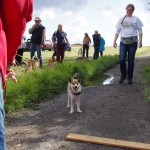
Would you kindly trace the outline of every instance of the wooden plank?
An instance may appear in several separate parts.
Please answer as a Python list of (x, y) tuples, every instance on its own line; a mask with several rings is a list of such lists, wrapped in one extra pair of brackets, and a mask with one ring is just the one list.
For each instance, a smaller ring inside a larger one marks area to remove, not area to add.
[(67, 135), (67, 139), (70, 140), (82, 142), (92, 143), (96, 144), (100, 144), (104, 145), (117, 147), (128, 148), (142, 150), (150, 150), (150, 144), (142, 143), (127, 141), (113, 139), (98, 137), (93, 136), (89, 136), (77, 134), (70, 133)]

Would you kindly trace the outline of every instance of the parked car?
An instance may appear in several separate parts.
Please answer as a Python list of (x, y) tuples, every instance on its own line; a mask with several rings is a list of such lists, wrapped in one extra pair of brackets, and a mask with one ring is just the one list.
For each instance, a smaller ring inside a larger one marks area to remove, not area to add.
[(51, 41), (49, 40), (45, 40), (43, 46), (42, 50), (44, 51), (45, 50), (49, 50), (49, 51), (53, 50), (53, 45)]

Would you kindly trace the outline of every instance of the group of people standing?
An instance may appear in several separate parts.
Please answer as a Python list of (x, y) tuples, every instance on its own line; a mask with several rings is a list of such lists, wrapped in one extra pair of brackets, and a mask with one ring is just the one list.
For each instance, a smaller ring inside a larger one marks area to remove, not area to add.
[[(120, 67), (120, 71), (121, 75), (119, 82), (120, 84), (124, 82), (125, 78), (126, 79), (129, 81), (126, 83), (130, 84), (133, 84), (133, 80), (132, 82), (133, 77), (134, 65), (135, 54), (138, 47), (141, 48), (142, 46), (142, 42), (143, 32), (142, 30), (143, 24), (139, 18), (135, 16), (133, 16), (133, 11), (134, 13), (135, 8), (133, 4), (128, 4), (126, 7), (126, 14), (124, 17), (120, 18), (116, 26), (117, 29), (115, 35), (113, 45), (114, 48), (118, 47), (116, 42), (120, 34), (121, 37), (120, 40), (119, 55)], [(104, 45), (105, 45), (105, 41), (98, 32), (97, 29), (93, 35), (94, 52), (93, 59), (97, 59), (99, 56), (99, 51), (101, 58), (103, 55), (103, 51), (105, 50)], [(89, 45), (91, 42), (91, 40), (87, 33), (85, 33), (85, 36), (83, 40), (83, 58), (85, 55), (85, 49), (86, 51), (86, 57), (88, 57)], [(126, 64), (126, 59), (128, 55), (128, 67)]]
[[(37, 52), (37, 56), (40, 61), (40, 68), (44, 67), (43, 66), (42, 55), (42, 49), (45, 39), (45, 28), (41, 23), (42, 20), (38, 17), (37, 17), (34, 19), (35, 23), (32, 27), (33, 28), (29, 29), (29, 34), (32, 34), (31, 39), (31, 45), (30, 49), (31, 59), (34, 57), (35, 53), (36, 50)], [(62, 62), (64, 58), (65, 47), (69, 44), (67, 37), (67, 34), (61, 29), (63, 28), (61, 24), (59, 24), (58, 27), (57, 31), (54, 32), (52, 36), (52, 40), (54, 49), (54, 53), (52, 57), (53, 59), (55, 55), (56, 57), (56, 61), (62, 63)]]
[[(21, 42), (21, 38), (23, 34), (26, 27), (26, 23), (32, 19), (33, 5), (33, 0), (13, 0), (15, 1), (9, 0), (5, 1), (3, 0), (0, 4), (0, 63), (0, 150), (6, 150), (4, 119), (5, 115), (4, 110), (4, 103), (3, 92), (6, 88), (6, 81), (7, 73), (11, 72), (11, 67), (14, 63), (16, 52), (18, 47)], [(117, 29), (116, 32), (113, 44), (114, 48), (118, 47), (116, 42), (120, 34), (121, 38), (120, 45), (120, 54), (119, 52), (121, 77), (118, 83), (123, 83), (126, 78), (128, 79), (128, 84), (132, 84), (134, 65), (134, 60), (137, 47), (142, 47), (142, 35), (143, 37), (142, 27), (143, 25), (141, 21), (138, 17), (132, 15), (135, 9), (134, 4), (128, 4), (126, 8), (126, 15), (119, 20), (116, 26)], [(32, 34), (31, 41), (31, 59), (32, 59), (37, 49), (37, 54), (40, 61), (40, 66), (42, 69), (42, 62), (41, 49), (44, 43), (45, 35), (45, 27), (41, 23), (41, 19), (38, 17), (35, 18), (35, 23), (29, 31), (30, 34)], [(62, 25), (58, 25), (58, 30), (53, 34), (52, 39), (54, 45), (58, 63), (59, 62), (63, 62), (64, 54), (65, 47), (68, 42), (67, 35), (62, 29)], [(93, 59), (97, 59), (99, 56), (99, 50), (101, 55), (102, 57), (104, 48), (102, 45), (104, 45), (105, 41), (100, 35), (97, 30), (93, 36), (94, 50), (94, 54)], [(85, 49), (86, 51), (86, 57), (88, 57), (89, 43), (90, 45), (91, 41), (87, 33), (86, 32), (83, 42), (83, 47), (84, 51), (83, 56), (85, 55)], [(126, 59), (128, 53), (128, 70), (126, 64)]]
[[(103, 37), (101, 37), (101, 33), (100, 35), (96, 29), (95, 32), (92, 37), (93, 37), (93, 41), (94, 49), (93, 59), (97, 59), (99, 58), (99, 54), (100, 52), (100, 56), (103, 57), (103, 52), (105, 49), (105, 41)], [(91, 44), (91, 40), (88, 34), (89, 33), (85, 33), (84, 35), (83, 44), (83, 55), (81, 56), (85, 57), (85, 53), (86, 51), (86, 56), (88, 59), (89, 53), (89, 45)]]

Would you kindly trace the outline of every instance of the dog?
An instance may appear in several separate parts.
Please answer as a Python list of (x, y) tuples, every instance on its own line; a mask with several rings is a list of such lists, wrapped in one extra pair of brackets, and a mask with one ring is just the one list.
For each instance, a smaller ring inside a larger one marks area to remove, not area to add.
[(83, 55), (83, 48), (81, 47), (78, 52), (78, 59), (77, 57), (76, 62), (88, 61), (90, 60), (86, 57), (81, 56)]
[(77, 112), (81, 113), (82, 112), (80, 108), (81, 91), (81, 80), (79, 76), (79, 73), (75, 73), (73, 77), (69, 79), (67, 88), (68, 98), (68, 102), (67, 107), (70, 107), (71, 106), (70, 114), (72, 114), (74, 111), (74, 103), (76, 103), (77, 107)]
[(31, 70), (37, 70), (39, 67), (39, 59), (35, 56), (26, 63), (25, 64), (25, 73), (26, 73)]
[(48, 65), (49, 67), (53, 67), (57, 65), (57, 62), (55, 57), (53, 58), (48, 60)]

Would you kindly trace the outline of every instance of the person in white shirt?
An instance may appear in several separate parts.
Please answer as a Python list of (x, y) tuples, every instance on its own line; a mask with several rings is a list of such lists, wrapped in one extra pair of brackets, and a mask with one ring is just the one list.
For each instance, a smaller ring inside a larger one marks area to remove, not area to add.
[[(128, 4), (126, 8), (126, 15), (119, 20), (116, 26), (117, 29), (116, 32), (114, 39), (113, 46), (115, 48), (117, 47), (117, 43), (116, 42), (120, 34), (121, 39), (120, 40), (120, 67), (121, 77), (119, 81), (119, 83), (123, 83), (123, 82), (126, 78), (127, 75), (128, 83), (128, 84), (132, 84), (134, 82), (132, 82), (134, 66), (135, 52), (136, 54), (137, 47), (141, 48), (142, 46), (142, 35), (143, 37), (142, 27), (143, 25), (141, 21), (138, 17), (132, 15), (135, 9), (134, 5), (132, 4)], [(126, 59), (128, 53), (128, 68), (127, 70), (126, 63)]]

